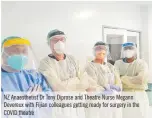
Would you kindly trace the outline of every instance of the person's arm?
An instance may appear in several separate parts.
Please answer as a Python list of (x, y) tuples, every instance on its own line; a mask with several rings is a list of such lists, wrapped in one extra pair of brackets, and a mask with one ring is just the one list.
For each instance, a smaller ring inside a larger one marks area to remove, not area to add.
[(129, 88), (140, 89), (144, 89), (146, 87), (148, 79), (148, 65), (144, 62), (139, 64), (137, 69), (139, 70), (139, 71), (136, 76), (123, 76), (121, 77), (122, 83), (129, 87)]
[(87, 65), (86, 65), (84, 73), (85, 72), (86, 73), (88, 77), (87, 78), (89, 84), (89, 88), (86, 90), (91, 91), (91, 90), (98, 91), (104, 91), (105, 89), (97, 83), (98, 78), (96, 73), (94, 69), (90, 66), (90, 64), (89, 64)]
[(44, 75), (48, 82), (51, 87), (52, 87), (53, 91), (68, 91), (68, 88), (64, 85), (60, 79), (61, 78), (58, 78), (56, 73), (53, 68), (54, 67), (51, 67), (48, 61), (44, 59), (45, 60), (43, 60), (40, 62), (39, 71)]
[(108, 63), (109, 67), (111, 71), (114, 76), (114, 84), (110, 84), (110, 89), (115, 90), (118, 92), (122, 90), (122, 84), (119, 73), (118, 69), (117, 69), (112, 65)]
[(68, 56), (69, 58), (76, 70), (75, 69), (76, 75), (75, 77), (68, 80), (68, 84), (69, 82), (68, 86), (70, 89), (76, 91), (74, 90), (79, 91), (86, 91), (86, 90), (89, 86), (88, 81), (88, 77), (89, 77), (85, 71), (84, 73), (84, 69), (83, 71), (82, 66), (80, 66), (79, 61), (74, 58), (73, 56), (69, 55)]
[(49, 84), (46, 78), (41, 74), (39, 74), (40, 84), (42, 88), (42, 92), (47, 92), (52, 91), (51, 85), (50, 87)]
[(114, 72), (113, 70), (115, 79), (115, 85), (120, 87), (122, 90), (122, 84), (118, 70), (114, 67)]
[(120, 78), (121, 76), (119, 69), (120, 65), (119, 62), (120, 64), (120, 60), (119, 60), (115, 62), (114, 67), (119, 76)]

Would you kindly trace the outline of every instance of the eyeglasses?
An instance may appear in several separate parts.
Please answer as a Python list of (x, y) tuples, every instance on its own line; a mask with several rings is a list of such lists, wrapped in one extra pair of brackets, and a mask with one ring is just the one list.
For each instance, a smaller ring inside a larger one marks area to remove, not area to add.
[(51, 41), (51, 43), (57, 43), (59, 41), (65, 42), (66, 41), (65, 37), (61, 37), (59, 38), (53, 38)]
[(128, 46), (123, 48), (125, 49), (123, 50), (132, 50), (136, 48), (132, 46)]

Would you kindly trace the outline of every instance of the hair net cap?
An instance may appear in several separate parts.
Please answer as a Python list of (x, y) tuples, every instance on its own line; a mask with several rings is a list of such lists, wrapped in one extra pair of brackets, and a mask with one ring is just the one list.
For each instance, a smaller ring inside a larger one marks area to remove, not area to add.
[(98, 42), (94, 45), (94, 47), (100, 45), (105, 45), (107, 44), (101, 41), (100, 41)]
[(65, 35), (64, 32), (57, 29), (53, 29), (55, 30), (52, 30), (48, 33), (47, 38), (48, 42), (51, 38), (52, 37), (58, 35)]

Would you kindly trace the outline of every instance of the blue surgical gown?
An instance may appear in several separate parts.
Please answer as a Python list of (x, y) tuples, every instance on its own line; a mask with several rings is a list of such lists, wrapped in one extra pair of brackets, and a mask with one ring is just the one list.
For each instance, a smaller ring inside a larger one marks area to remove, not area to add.
[(37, 84), (41, 85), (43, 93), (45, 91), (50, 91), (51, 89), (48, 85), (48, 84), (44, 76), (41, 74), (31, 70), (23, 70), (19, 72), (6, 72), (5, 70), (1, 69), (1, 91), (4, 92), (24, 92), (29, 91), (27, 90), (31, 87), (35, 87), (33, 86)]
[[(50, 93), (52, 91), (47, 82), (44, 76), (41, 74), (31, 70), (23, 70), (19, 72), (6, 72), (5, 70), (1, 69), (1, 91), (2, 93), (9, 92), (27, 92), (30, 87), (34, 87), (34, 85), (41, 85), (43, 93), (44, 92), (48, 92)], [(21, 117), (19, 116), (14, 116), (17, 118), (38, 118), (38, 117), (40, 114), (40, 112), (38, 116), (37, 112), (38, 114), (38, 110), (34, 116), (25, 116)], [(6, 116), (3, 117), (7, 118), (7, 114)], [(48, 108), (49, 112), (51, 111)]]

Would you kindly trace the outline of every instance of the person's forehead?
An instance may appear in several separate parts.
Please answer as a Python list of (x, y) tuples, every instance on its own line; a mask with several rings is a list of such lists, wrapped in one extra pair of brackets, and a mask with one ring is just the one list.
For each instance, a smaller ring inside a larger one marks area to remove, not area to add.
[(27, 48), (27, 46), (25, 45), (14, 45), (10, 46), (10, 48)]
[(18, 50), (27, 49), (27, 46), (25, 45), (12, 45), (12, 46), (4, 48), (6, 50), (10, 50), (10, 51), (14, 49), (20, 49)]
[(58, 40), (62, 40), (60, 39), (65, 40), (67, 39), (63, 36), (56, 36), (52, 38), (51, 41)]

